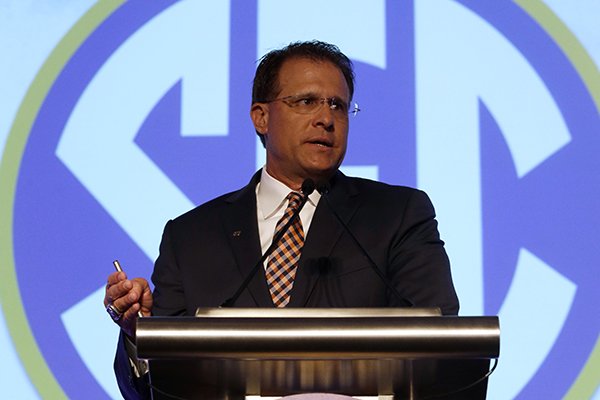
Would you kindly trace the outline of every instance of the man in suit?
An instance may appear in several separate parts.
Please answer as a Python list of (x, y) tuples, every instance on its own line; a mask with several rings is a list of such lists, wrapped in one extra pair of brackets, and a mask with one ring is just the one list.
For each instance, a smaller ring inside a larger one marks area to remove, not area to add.
[[(271, 255), (233, 305), (239, 307), (373, 307), (399, 306), (440, 307), (444, 314), (458, 314), (458, 302), (452, 282), (448, 259), (439, 236), (433, 208), (426, 194), (414, 189), (347, 177), (337, 170), (345, 155), (354, 84), (351, 61), (333, 45), (317, 41), (292, 44), (264, 55), (255, 75), (250, 115), (256, 130), (266, 149), (266, 166), (255, 174), (248, 185), (237, 191), (214, 199), (167, 223), (152, 277), (156, 289), (153, 294), (144, 278), (128, 279), (123, 272), (109, 275), (104, 304), (122, 331), (115, 366), (121, 389), (125, 395), (135, 383), (129, 361), (135, 341), (135, 319), (138, 312), (148, 315), (193, 315), (197, 307), (217, 307), (232, 295), (272, 242), (281, 219), (287, 214), (292, 201), (287, 198), (290, 192), (300, 193), (307, 177), (329, 191), (310, 193), (299, 215), (299, 222), (293, 222), (290, 227), (294, 250), (281, 253), (282, 261)], [(353, 239), (353, 234), (376, 265), (372, 265)], [(335, 214), (348, 226), (351, 234), (339, 223)], [(278, 263), (288, 269), (283, 272), (277, 270)], [(379, 268), (384, 278), (380, 277), (373, 268)]]

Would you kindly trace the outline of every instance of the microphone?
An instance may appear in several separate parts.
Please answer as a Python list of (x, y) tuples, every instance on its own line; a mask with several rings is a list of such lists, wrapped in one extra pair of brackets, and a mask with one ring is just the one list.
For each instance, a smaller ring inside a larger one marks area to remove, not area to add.
[(322, 277), (329, 274), (331, 267), (330, 260), (326, 257), (321, 257), (317, 259), (315, 264), (311, 265), (310, 274), (317, 274), (317, 278), (308, 296), (307, 297), (303, 307), (307, 307), (317, 287), (318, 287)]
[(268, 256), (274, 251), (279, 242), (287, 231), (296, 218), (298, 218), (301, 211), (307, 201), (310, 194), (314, 191), (316, 186), (313, 180), (308, 178), (303, 181), (301, 189), (302, 196), (301, 201), (299, 206), (287, 223), (283, 226), (281, 230), (276, 233), (271, 244), (252, 269), (234, 294), (220, 305), (220, 307), (232, 307), (249, 284), (258, 271), (263, 265)]
[(330, 186), (328, 182), (318, 182), (317, 190), (325, 200), (325, 202), (340, 224), (356, 245), (364, 256), (368, 259), (371, 267), (388, 289), (401, 303), (403, 305), (407, 307), (413, 307), (414, 303), (400, 294), (387, 277), (380, 269), (375, 262), (370, 256), (366, 250), (355, 236), (347, 225), (342, 219), (331, 204), (328, 197)]

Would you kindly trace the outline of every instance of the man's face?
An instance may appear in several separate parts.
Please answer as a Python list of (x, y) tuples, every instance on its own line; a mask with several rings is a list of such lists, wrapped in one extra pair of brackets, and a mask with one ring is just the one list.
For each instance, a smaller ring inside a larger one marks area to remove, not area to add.
[[(264, 135), (267, 154), (267, 171), (274, 177), (294, 189), (299, 187), (306, 178), (310, 177), (316, 180), (330, 177), (337, 169), (341, 163), (347, 147), (348, 115), (345, 110), (340, 111), (332, 110), (327, 101), (310, 114), (302, 113), (303, 105), (298, 103), (319, 102), (321, 98), (334, 99), (347, 105), (350, 100), (349, 89), (342, 73), (335, 65), (327, 61), (315, 61), (304, 58), (292, 58), (283, 63), (279, 72), (278, 86), (279, 92), (276, 97), (281, 100), (265, 103), (254, 103), (251, 114), (256, 130)], [(291, 102), (287, 96), (293, 96)]]

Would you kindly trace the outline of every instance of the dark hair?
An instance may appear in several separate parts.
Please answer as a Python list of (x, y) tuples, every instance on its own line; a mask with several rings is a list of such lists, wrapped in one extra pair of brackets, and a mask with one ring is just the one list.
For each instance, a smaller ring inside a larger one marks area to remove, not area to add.
[[(303, 42), (294, 42), (283, 48), (271, 51), (262, 57), (256, 71), (253, 83), (252, 96), (252, 103), (269, 101), (276, 97), (279, 91), (279, 86), (278, 74), (284, 62), (290, 59), (297, 58), (305, 58), (317, 61), (326, 61), (330, 62), (340, 69), (343, 74), (349, 90), (351, 100), (354, 92), (354, 77), (353, 66), (351, 60), (341, 52), (337, 46), (321, 41), (314, 40)], [(259, 134), (262, 143), (265, 144), (263, 136)]]

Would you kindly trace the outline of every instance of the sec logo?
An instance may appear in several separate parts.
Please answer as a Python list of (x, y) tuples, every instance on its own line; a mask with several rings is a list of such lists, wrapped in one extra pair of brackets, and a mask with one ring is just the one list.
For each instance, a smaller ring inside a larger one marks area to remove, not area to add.
[[(11, 134), (23, 143), (10, 167), (3, 167), (3, 188), (10, 201), (2, 205), (12, 231), (2, 236), (7, 280), (4, 301), (18, 305), (6, 314), (13, 338), (31, 377), (43, 397), (118, 397), (110, 369), (115, 331), (100, 306), (103, 285), (114, 258), (119, 257), (131, 276), (149, 276), (165, 221), (217, 195), (241, 187), (264, 160), (248, 117), (254, 62), (269, 49), (297, 40), (317, 38), (335, 43), (356, 62), (357, 86), (355, 97), (365, 112), (351, 123), (350, 144), (343, 170), (388, 182), (422, 187), (432, 196), (449, 251), (463, 314), (500, 314), (502, 329), (502, 351), (497, 375), (490, 379), (490, 396), (501, 398), (551, 398), (580, 392), (578, 388), (598, 385), (589, 374), (591, 362), (598, 357), (597, 341), (600, 321), (596, 316), (598, 275), (593, 273), (600, 252), (594, 244), (600, 217), (597, 204), (600, 138), (597, 99), (582, 68), (587, 60), (572, 56), (562, 44), (565, 32), (551, 30), (547, 15), (511, 2), (484, 4), (475, 1), (403, 2), (374, 1), (365, 11), (336, 0), (320, 6), (323, 16), (311, 15), (311, 4), (294, 5), (266, 2), (133, 1), (98, 4), (85, 15), (52, 54), (35, 83), (42, 100), (25, 99), (22, 108), (31, 110)], [(339, 15), (334, 22), (324, 16)]]

